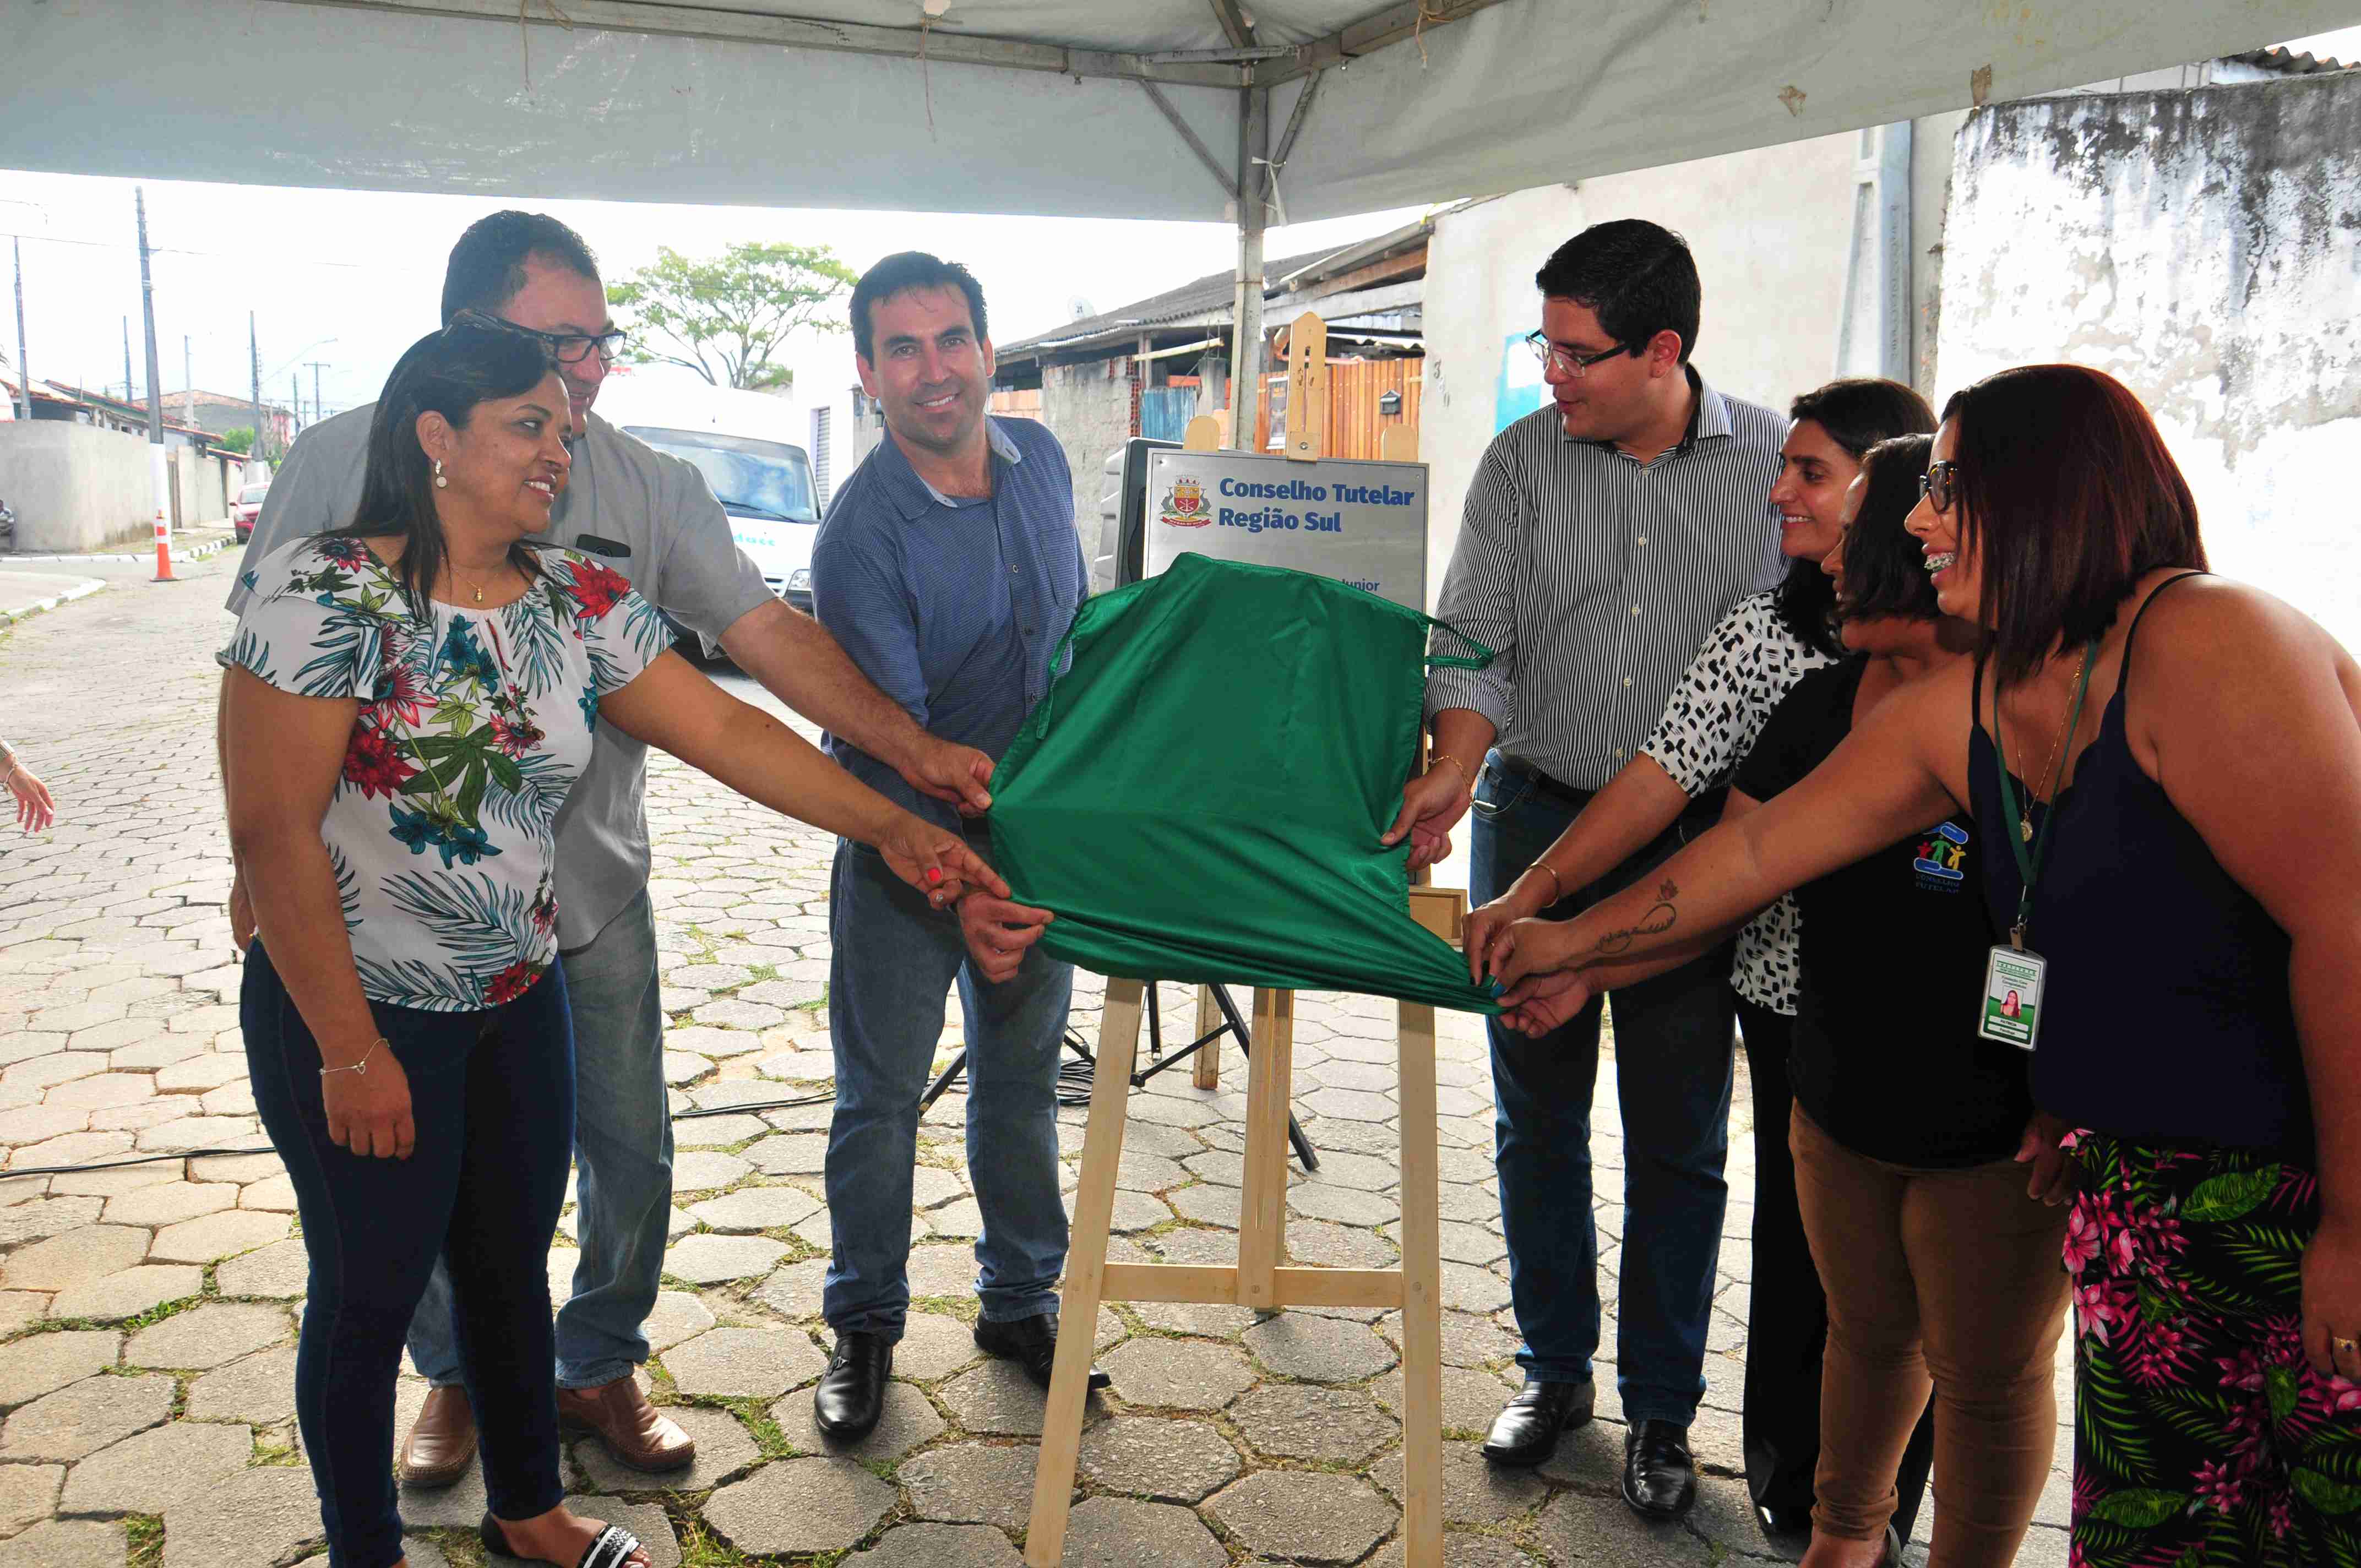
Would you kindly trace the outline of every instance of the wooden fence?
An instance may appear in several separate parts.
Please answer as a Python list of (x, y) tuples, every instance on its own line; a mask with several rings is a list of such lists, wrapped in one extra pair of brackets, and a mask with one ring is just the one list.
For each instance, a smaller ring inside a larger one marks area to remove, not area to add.
[[(1373, 360), (1333, 359), (1328, 360), (1327, 456), (1373, 460), (1378, 458), (1381, 432), (1391, 425), (1418, 423), (1420, 416), (1422, 359), (1416, 356)], [(1264, 375), (1257, 402), (1256, 450), (1269, 451), (1269, 389), (1273, 380), (1284, 380), (1284, 373)], [(1400, 411), (1390, 414), (1380, 413), (1380, 400), (1389, 390), (1400, 396)]]

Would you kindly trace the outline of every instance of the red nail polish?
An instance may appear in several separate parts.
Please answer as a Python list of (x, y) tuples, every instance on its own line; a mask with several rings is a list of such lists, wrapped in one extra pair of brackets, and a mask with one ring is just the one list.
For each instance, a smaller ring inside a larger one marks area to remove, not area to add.
[(928, 872), (929, 883), (940, 883), (943, 875), (939, 868), (928, 868)]

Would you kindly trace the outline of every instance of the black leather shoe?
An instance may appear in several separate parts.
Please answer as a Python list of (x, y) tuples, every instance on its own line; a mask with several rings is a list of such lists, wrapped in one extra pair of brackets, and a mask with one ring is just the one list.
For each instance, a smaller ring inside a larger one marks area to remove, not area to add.
[(1626, 1435), (1626, 1458), (1620, 1487), (1626, 1505), (1646, 1519), (1664, 1520), (1681, 1518), (1694, 1505), (1697, 1488), (1694, 1462), (1686, 1442), (1687, 1429), (1664, 1420), (1648, 1420), (1636, 1424)]
[(868, 1435), (880, 1420), (893, 1357), (893, 1346), (881, 1333), (847, 1330), (839, 1333), (833, 1353), (814, 1394), (815, 1422), (824, 1435), (845, 1441), (857, 1441)]
[(1590, 1380), (1569, 1382), (1529, 1378), (1521, 1392), (1512, 1398), (1492, 1424), (1480, 1452), (1488, 1462), (1507, 1467), (1530, 1467), (1544, 1463), (1553, 1454), (1562, 1430), (1589, 1421), (1595, 1409), (1595, 1384)]
[[(974, 1343), (989, 1355), (1015, 1361), (1037, 1386), (1046, 1390), (1050, 1385), (1059, 1330), (1059, 1313), (1051, 1312), (1008, 1321), (978, 1321), (973, 1332)], [(1111, 1382), (1107, 1374), (1093, 1365), (1089, 1374), (1085, 1392), (1104, 1389)]]
[(1759, 1527), (1765, 1537), (1773, 1541), (1808, 1535), (1812, 1527), (1810, 1506), (1786, 1508), (1757, 1503), (1754, 1509)]

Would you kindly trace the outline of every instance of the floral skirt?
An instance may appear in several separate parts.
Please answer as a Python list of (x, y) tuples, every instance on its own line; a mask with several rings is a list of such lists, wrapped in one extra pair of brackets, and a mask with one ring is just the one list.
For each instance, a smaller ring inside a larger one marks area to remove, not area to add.
[(2361, 1386), (2313, 1372), (2301, 1349), (2301, 1279), (2303, 1253), (2320, 1218), (2315, 1174), (2254, 1151), (2134, 1144), (2084, 1130), (2068, 1140), (2083, 1181), (2069, 1220), (2063, 1259), (2072, 1278), (2078, 1349), (2070, 1564), (2085, 1568), (2361, 1568)]

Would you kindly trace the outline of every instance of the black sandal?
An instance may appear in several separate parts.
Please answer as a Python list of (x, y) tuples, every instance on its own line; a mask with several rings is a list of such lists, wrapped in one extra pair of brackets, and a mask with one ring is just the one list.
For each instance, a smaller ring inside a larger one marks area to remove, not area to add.
[[(644, 1546), (637, 1537), (620, 1525), (609, 1524), (588, 1545), (572, 1568), (628, 1568), (632, 1553)], [(521, 1560), (509, 1545), (504, 1531), (497, 1519), (488, 1511), (479, 1526), (479, 1538), (488, 1554), (510, 1560), (548, 1562), (543, 1559)]]

